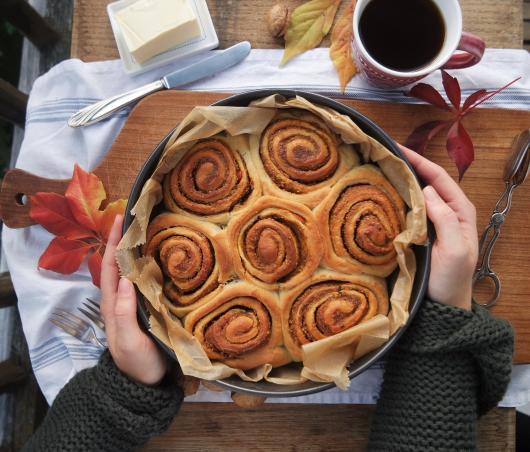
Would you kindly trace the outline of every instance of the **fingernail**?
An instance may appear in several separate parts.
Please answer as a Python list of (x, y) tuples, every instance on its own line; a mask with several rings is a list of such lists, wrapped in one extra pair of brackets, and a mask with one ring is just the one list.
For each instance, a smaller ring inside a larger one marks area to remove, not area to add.
[(131, 282), (126, 278), (125, 277), (121, 277), (119, 281), (118, 288), (118, 295), (121, 299), (123, 297), (128, 297), (132, 295), (133, 290), (133, 286)]

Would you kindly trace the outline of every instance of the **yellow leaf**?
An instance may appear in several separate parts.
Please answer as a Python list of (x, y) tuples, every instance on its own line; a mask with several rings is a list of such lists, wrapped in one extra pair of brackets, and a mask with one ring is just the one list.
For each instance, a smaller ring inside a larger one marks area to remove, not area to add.
[(337, 71), (339, 77), (341, 93), (344, 93), (347, 84), (357, 72), (357, 68), (354, 61), (352, 51), (353, 27), (353, 12), (356, 4), (356, 0), (351, 0), (344, 13), (338, 20), (332, 31), (330, 51), (330, 57)]
[(293, 12), (285, 36), (285, 50), (280, 65), (282, 66), (295, 56), (318, 46), (322, 40), (327, 34), (331, 28), (335, 15), (340, 4), (341, 0), (312, 0), (297, 7)]
[(102, 213), (99, 225), (99, 230), (105, 244), (107, 241), (115, 218), (117, 214), (123, 215), (127, 204), (127, 199), (119, 199), (108, 204), (105, 209)]

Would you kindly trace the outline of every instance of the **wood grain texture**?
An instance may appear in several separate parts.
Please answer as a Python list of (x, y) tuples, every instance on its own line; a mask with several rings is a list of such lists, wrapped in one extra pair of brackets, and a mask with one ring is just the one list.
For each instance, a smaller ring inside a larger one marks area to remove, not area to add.
[[(172, 90), (154, 94), (141, 101), (132, 112), (115, 142), (102, 162), (94, 171), (103, 181), (109, 200), (128, 197), (132, 184), (144, 161), (161, 139), (196, 105), (206, 105), (227, 96), (219, 93), (198, 93)], [(497, 243), (491, 263), (493, 268), (500, 276), (503, 287), (500, 300), (493, 310), (494, 314), (511, 321), (516, 331), (515, 363), (530, 363), (530, 286), (527, 281), (530, 270), (530, 211), (530, 181), (515, 190), (512, 209), (502, 229), (501, 238)], [(477, 208), (478, 218), (478, 231), (482, 231), (489, 220), (493, 208), (503, 188), (502, 176), (504, 164), (509, 154), (512, 141), (515, 135), (530, 125), (530, 112), (505, 110), (477, 109), (465, 119), (464, 124), (475, 142), (476, 160), (466, 174), (462, 186)], [(341, 100), (373, 120), (398, 142), (403, 142), (413, 128), (429, 119), (441, 118), (445, 114), (427, 105), (392, 104), (376, 102)], [(33, 223), (27, 215), (27, 206), (17, 205), (15, 194), (20, 193), (31, 194), (37, 191), (51, 191), (64, 192), (67, 182), (42, 179), (19, 170), (12, 170), (5, 176), (0, 196), (0, 213), (7, 226), (22, 227)], [(456, 170), (446, 153), (444, 135), (439, 135), (428, 149), (428, 157), (446, 168), (454, 178), (457, 174)]]
[[(266, 404), (258, 408), (244, 410), (232, 404), (222, 403), (185, 403), (167, 432), (160, 436), (152, 439), (142, 450), (146, 452), (178, 451), (199, 452), (221, 451), (240, 452), (252, 451), (275, 452), (320, 452), (361, 451), (366, 449), (371, 419), (375, 407), (368, 405), (323, 405), (301, 404)], [(515, 409), (502, 409), (496, 408), (478, 422), (479, 450), (483, 452), (515, 451)]]
[[(266, 27), (266, 14), (274, 2), (267, 0), (206, 0), (219, 38), (221, 49), (243, 40), (249, 40), (254, 48), (281, 48), (282, 42), (270, 36)], [(523, 5), (521, 0), (503, 0), (502, 4), (497, 0), (461, 0), (465, 30), (480, 35), (486, 42), (488, 47), (505, 48), (521, 48), (523, 43), (523, 26), (522, 21)], [(71, 56), (86, 61), (105, 60), (119, 57), (105, 7), (112, 0), (76, 0), (73, 21)], [(282, 0), (291, 7), (301, 4), (302, 0)], [(323, 46), (329, 46), (328, 38), (323, 42)], [(344, 1), (341, 9), (347, 5)]]

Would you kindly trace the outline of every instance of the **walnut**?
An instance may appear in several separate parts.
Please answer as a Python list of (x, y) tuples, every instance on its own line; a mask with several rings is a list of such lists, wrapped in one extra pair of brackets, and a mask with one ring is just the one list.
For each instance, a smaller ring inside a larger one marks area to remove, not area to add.
[(273, 6), (269, 11), (268, 16), (268, 28), (272, 36), (276, 38), (282, 37), (285, 33), (287, 29), (289, 23), (289, 19), (290, 13), (288, 7), (282, 3), (278, 3)]

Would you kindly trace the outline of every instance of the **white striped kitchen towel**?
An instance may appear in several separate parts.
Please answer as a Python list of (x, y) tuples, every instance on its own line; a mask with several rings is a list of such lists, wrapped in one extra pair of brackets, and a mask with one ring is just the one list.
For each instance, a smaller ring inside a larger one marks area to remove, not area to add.
[[(74, 162), (89, 170), (97, 166), (118, 134), (127, 116), (126, 110), (106, 121), (86, 128), (70, 129), (65, 122), (77, 110), (91, 103), (150, 82), (171, 71), (205, 57), (200, 55), (135, 77), (124, 74), (120, 61), (85, 63), (78, 60), (68, 60), (56, 66), (36, 81), (29, 99), (25, 136), (16, 166), (35, 174), (50, 178), (70, 178)], [(37, 260), (53, 237), (38, 225), (23, 229), (3, 228), (2, 244), (19, 301), (18, 305), (36, 377), (47, 400), (51, 403), (60, 389), (79, 370), (95, 364), (99, 353), (95, 347), (83, 344), (54, 327), (48, 321), (51, 311), (58, 307), (74, 311), (87, 297), (99, 299), (99, 291), (92, 285), (86, 266), (81, 272), (68, 276), (37, 270)], [(282, 54), (280, 50), (253, 50), (246, 60), (233, 68), (183, 88), (191, 90), (238, 92), (261, 88), (285, 88), (305, 90), (330, 95), (338, 95), (338, 80), (326, 49), (316, 49), (302, 55), (282, 69), (277, 68)], [(473, 68), (452, 72), (461, 82), (464, 97), (478, 88), (495, 89), (518, 77), (523, 77), (519, 82), (486, 103), (486, 107), (530, 109), (530, 57), (526, 51), (488, 49), (481, 63)], [(382, 366), (378, 364), (354, 380), (348, 392), (332, 390), (312, 396), (277, 401), (331, 403), (373, 403), (376, 399), (382, 375)], [(391, 91), (376, 89), (367, 85), (357, 76), (349, 85), (344, 95), (349, 98), (412, 103), (417, 100), (404, 96), (404, 88)], [(507, 406), (517, 406), (530, 401), (530, 366), (517, 366), (512, 384), (503, 402)], [(190, 400), (228, 400), (228, 393), (201, 392)], [(440, 75), (436, 73), (424, 80), (441, 89)]]

